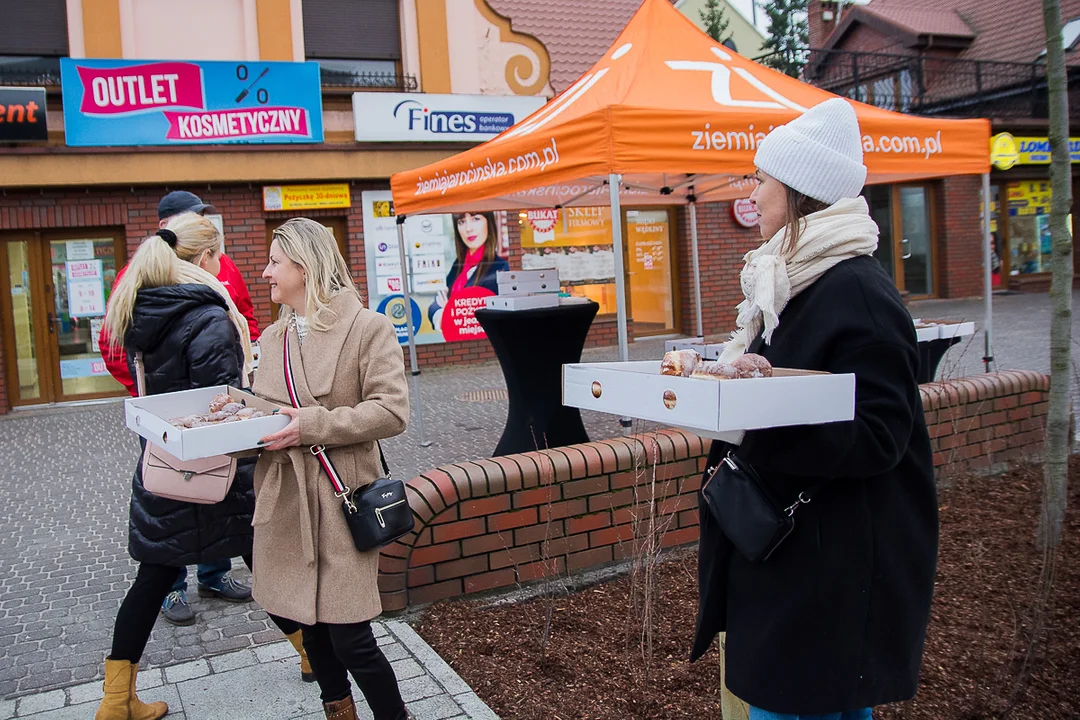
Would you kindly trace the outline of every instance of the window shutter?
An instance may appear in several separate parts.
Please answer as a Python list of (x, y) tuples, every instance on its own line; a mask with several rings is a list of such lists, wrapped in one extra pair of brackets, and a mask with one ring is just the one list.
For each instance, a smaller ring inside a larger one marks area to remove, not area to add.
[(68, 52), (68, 42), (66, 4), (64, 0), (0, 0), (0, 55), (31, 56), (66, 56)]
[(389, 60), (399, 60), (401, 56), (398, 0), (303, 0), (303, 12), (305, 51), (307, 58)]

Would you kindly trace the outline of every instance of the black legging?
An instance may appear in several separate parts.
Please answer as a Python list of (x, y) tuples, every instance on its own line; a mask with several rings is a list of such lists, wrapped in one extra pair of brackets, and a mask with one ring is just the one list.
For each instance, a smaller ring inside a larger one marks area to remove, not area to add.
[(407, 720), (408, 716), (401, 696), (393, 669), (376, 641), (369, 621), (352, 624), (333, 624), (317, 623), (312, 626), (302, 625), (304, 647), (320, 687), (323, 702), (333, 702), (343, 699), (351, 694), (348, 672), (352, 674), (366, 700), (375, 720)]
[[(114, 629), (110, 659), (139, 663), (162, 605), (177, 578), (177, 567), (144, 563), (140, 563), (135, 580), (124, 599), (117, 614)], [(270, 618), (283, 634), (290, 635), (300, 629), (299, 625), (291, 620), (270, 615)], [(251, 556), (243, 556), (244, 562), (251, 568)]]

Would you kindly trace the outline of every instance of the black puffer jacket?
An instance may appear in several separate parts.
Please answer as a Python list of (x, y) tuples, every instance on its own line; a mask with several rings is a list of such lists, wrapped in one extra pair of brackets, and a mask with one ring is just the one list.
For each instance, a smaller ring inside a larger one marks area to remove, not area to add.
[[(239, 387), (243, 370), (243, 352), (235, 326), (228, 315), (225, 302), (212, 288), (194, 283), (138, 291), (131, 326), (124, 338), (130, 371), (135, 378), (133, 359), (136, 351), (143, 351), (146, 371), (146, 392), (150, 395), (225, 384)], [(223, 502), (205, 505), (180, 502), (152, 495), (143, 488), (140, 462), (134, 474), (129, 519), (129, 553), (135, 561), (180, 566), (250, 554), (253, 534), (251, 523), (254, 507), (253, 474), (255, 460), (239, 461), (235, 481)]]

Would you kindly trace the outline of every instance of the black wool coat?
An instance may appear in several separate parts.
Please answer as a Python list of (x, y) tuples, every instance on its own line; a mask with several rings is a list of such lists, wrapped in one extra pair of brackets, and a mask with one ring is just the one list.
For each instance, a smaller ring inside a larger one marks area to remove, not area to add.
[[(132, 377), (136, 377), (133, 359), (136, 351), (143, 351), (147, 395), (221, 385), (240, 387), (243, 370), (243, 352), (239, 337), (221, 296), (208, 286), (193, 283), (139, 290), (131, 324), (123, 340)], [(133, 477), (129, 517), (129, 553), (135, 561), (164, 565), (181, 566), (251, 554), (253, 535), (251, 523), (255, 503), (253, 485), (254, 460), (239, 461), (234, 481), (226, 497), (216, 505), (187, 503), (151, 495), (142, 486), (141, 456)]]
[[(931, 451), (917, 380), (919, 357), (913, 323), (894, 284), (875, 258), (867, 256), (841, 262), (789, 302), (769, 345), (751, 346), (778, 367), (856, 374), (856, 404), (854, 421), (749, 431), (734, 454), (752, 466), (785, 507), (821, 479), (829, 482), (796, 513), (794, 531), (765, 562), (752, 563), (734, 549), (699, 498), (701, 537), (699, 552), (699, 612), (692, 660), (704, 653), (718, 631), (726, 631), (726, 683), (735, 696), (767, 711), (795, 714), (837, 713), (906, 699), (915, 695), (934, 585), (938, 539), (937, 502)], [(731, 446), (714, 442), (707, 467), (713, 468)]]

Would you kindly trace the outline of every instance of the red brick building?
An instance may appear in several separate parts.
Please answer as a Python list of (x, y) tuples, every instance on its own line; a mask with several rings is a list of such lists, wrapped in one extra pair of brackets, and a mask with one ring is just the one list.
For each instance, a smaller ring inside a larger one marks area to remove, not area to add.
[[(804, 80), (846, 96), (892, 110), (936, 117), (987, 117), (1016, 157), (996, 165), (991, 174), (992, 232), (995, 244), (993, 275), (995, 289), (1046, 291), (1049, 285), (1047, 97), (1042, 13), (1040, 0), (1016, 0), (1004, 3), (975, 0), (871, 0), (857, 3), (811, 0), (808, 11), (811, 50), (803, 71)], [(935, 183), (874, 188), (867, 193), (883, 231), (880, 258), (891, 268), (899, 286), (912, 294), (952, 297), (981, 293), (982, 263), (978, 245), (979, 180), (956, 177)], [(1080, 0), (1062, 0), (1071, 112), (1077, 117), (1080, 100), (1080, 54), (1075, 51), (1080, 24)], [(922, 204), (931, 209), (927, 220), (920, 216)], [(892, 257), (885, 240), (891, 226)]]
[[(56, 258), (84, 257), (102, 260), (106, 283), (156, 226), (156, 202), (170, 189), (189, 189), (220, 209), (227, 251), (245, 276), (262, 326), (271, 322), (273, 310), (261, 273), (271, 232), (283, 220), (296, 215), (317, 217), (333, 229), (364, 296), (369, 295), (362, 192), (387, 189), (391, 173), (423, 165), (466, 147), (460, 143), (363, 143), (352, 136), (352, 90), (323, 84), (323, 112), (328, 121), (324, 145), (67, 148), (58, 78), (49, 63), (68, 52), (60, 34), (20, 53), (46, 55), (45, 71), (19, 75), (0, 63), (0, 84), (45, 86), (49, 119), (49, 141), (35, 145), (0, 144), (0, 329), (0, 414), (13, 407), (111, 396), (118, 392), (107, 376), (86, 372), (72, 363), (90, 363), (93, 325), (71, 323), (58, 309), (66, 300)], [(962, 297), (982, 293), (978, 178), (952, 178), (916, 184), (868, 188), (867, 194), (882, 230), (881, 258), (908, 296)], [(561, 92), (605, 52), (639, 5), (638, 0), (614, 0), (589, 9), (571, 0), (536, 3), (523, 0), (489, 0), (488, 22), (510, 24), (521, 47), (541, 47), (540, 61), (552, 91)], [(940, 25), (948, 31), (925, 37), (928, 26), (907, 27), (908, 19), (873, 15), (893, 0), (875, 0), (867, 7), (845, 8), (840, 24), (823, 22), (830, 6), (812, 2), (811, 27), (814, 44), (831, 48), (820, 63), (807, 69), (807, 79), (848, 94), (842, 73), (830, 69), (849, 43), (925, 63), (936, 53), (965, 53), (985, 45), (962, 13)], [(663, 282), (643, 288), (629, 278), (631, 334), (693, 333), (695, 313), (687, 210), (674, 206), (660, 209), (666, 229)], [(698, 207), (704, 330), (708, 335), (726, 332), (733, 328), (743, 254), (761, 242), (757, 231), (735, 224), (729, 203), (707, 203)], [(334, 210), (266, 211), (263, 202), (264, 185), (346, 183), (351, 199), (349, 206)], [(486, 339), (420, 346), (419, 360), (424, 367), (491, 359), (494, 355)], [(421, 83), (399, 70), (389, 89), (452, 92), (436, 71), (441, 57), (427, 44), (420, 51)], [(520, 267), (530, 250), (522, 236), (525, 221), (510, 213), (507, 229), (511, 266)], [(923, 108), (896, 98), (913, 97), (911, 76), (893, 73), (893, 107), (913, 111)], [(615, 344), (614, 312), (597, 317), (588, 343)], [(606, 310), (613, 310), (613, 281), (585, 286), (571, 282), (571, 291), (604, 297)], [(885, 81), (865, 74), (861, 98), (888, 104)], [(1029, 165), (1000, 179), (1004, 193), (1013, 177), (1034, 182), (1046, 172)], [(1045, 119), (1010, 120), (1016, 133), (1045, 134)], [(303, 59), (302, 49), (275, 56), (275, 44), (260, 45), (263, 59)], [(122, 34), (116, 29), (112, 51), (99, 49), (99, 57), (121, 57)], [(101, 38), (94, 18), (87, 16), (85, 39)], [(21, 39), (0, 35), (0, 56), (16, 54), (4, 44)], [(662, 308), (660, 319), (645, 317), (645, 304)], [(920, 100), (939, 97), (923, 88)], [(427, 16), (420, 15), (420, 33), (425, 32)]]

